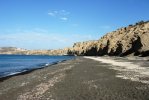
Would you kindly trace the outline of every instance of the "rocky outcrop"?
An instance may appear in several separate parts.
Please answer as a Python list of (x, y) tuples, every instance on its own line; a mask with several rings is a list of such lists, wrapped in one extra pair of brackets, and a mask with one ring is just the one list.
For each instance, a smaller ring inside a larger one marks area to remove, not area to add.
[(68, 54), (75, 55), (83, 55), (90, 56), (95, 54), (96, 52), (97, 54), (97, 50), (96, 45), (98, 41), (88, 41), (86, 42), (79, 42), (74, 44), (72, 48), (69, 49)]
[(79, 42), (74, 44), (73, 47), (69, 48), (60, 49), (56, 50), (29, 50), (12, 47), (2, 48), (0, 48), (0, 54), (17, 54), (36, 55), (69, 55), (88, 56), (102, 56), (106, 55), (113, 56), (125, 56), (129, 55), (140, 56), (149, 56), (149, 21), (145, 22), (141, 21), (133, 25), (129, 25), (128, 27), (124, 27), (112, 32), (108, 33), (99, 39), (100, 40), (93, 41)]
[(116, 56), (136, 55), (137, 56), (149, 56), (149, 22), (145, 22), (141, 21), (142, 22), (139, 22), (134, 25), (130, 25), (127, 27), (121, 28), (115, 31), (108, 33), (100, 39), (96, 41), (91, 41), (79, 43), (75, 43), (73, 47), (72, 49), (71, 47), (72, 54), (78, 55), (82, 55), (89, 56), (87, 55), (94, 56), (101, 56), (105, 55)]

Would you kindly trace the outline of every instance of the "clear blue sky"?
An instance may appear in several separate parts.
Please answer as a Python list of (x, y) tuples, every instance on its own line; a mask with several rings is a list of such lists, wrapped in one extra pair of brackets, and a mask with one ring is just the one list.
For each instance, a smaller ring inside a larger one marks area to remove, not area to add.
[(99, 38), (108, 32), (116, 30), (118, 28), (129, 25), (129, 24), (133, 24), (141, 20), (149, 20), (149, 0), (0, 0), (0, 47), (7, 46), (12, 46), (24, 48), (29, 49), (56, 49), (66, 47), (70, 47), (75, 42), (100, 39)]

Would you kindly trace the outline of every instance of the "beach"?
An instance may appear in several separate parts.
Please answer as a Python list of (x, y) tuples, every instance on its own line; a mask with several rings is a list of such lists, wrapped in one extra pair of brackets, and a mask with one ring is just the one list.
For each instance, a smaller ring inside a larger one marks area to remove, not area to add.
[[(147, 66), (145, 69), (135, 65), (139, 65), (138, 64), (126, 63), (125, 62), (123, 66), (123, 63), (117, 63), (112, 59), (113, 60), (109, 60), (109, 64), (106, 59), (111, 59), (109, 58), (99, 58), (96, 61), (97, 57), (76, 57), (75, 59), (69, 60), (41, 69), (35, 70), (29, 73), (14, 76), (0, 81), (0, 100), (148, 100), (149, 98), (149, 90), (148, 77), (148, 73), (143, 73), (141, 72), (145, 70), (149, 71), (148, 70)], [(126, 67), (127, 65), (127, 64), (131, 67)], [(135, 70), (136, 67), (139, 70)], [(142, 62), (143, 61), (138, 60), (138, 61)], [(132, 67), (133, 69), (128, 69)]]

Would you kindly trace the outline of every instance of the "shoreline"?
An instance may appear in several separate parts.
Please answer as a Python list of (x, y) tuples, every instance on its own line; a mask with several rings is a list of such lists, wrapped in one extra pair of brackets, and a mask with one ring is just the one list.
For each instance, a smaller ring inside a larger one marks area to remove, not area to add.
[[(67, 60), (63, 60), (61, 61), (53, 62), (53, 63), (46, 65), (39, 67), (41, 68), (37, 68), (21, 71), (23, 72), (17, 72), (13, 74), (0, 77), (0, 82), (2, 82), (6, 80), (15, 76), (23, 75), (28, 74), (34, 71), (46, 68), (47, 67), (49, 67), (56, 64), (67, 61)], [(69, 59), (68, 60), (70, 60), (75, 59), (73, 58)]]
[[(26, 69), (19, 72), (12, 73), (4, 76), (0, 77), (0, 82), (1, 82), (15, 76), (22, 75), (24, 75), (32, 72), (38, 70), (48, 67), (49, 67), (56, 64), (67, 61), (68, 60), (63, 60), (59, 61), (53, 62), (47, 65), (46, 63), (45, 65), (38, 68), (35, 68), (26, 70)], [(74, 58), (69, 58), (71, 59), (67, 59), (69, 60), (76, 59)]]
[[(43, 67), (33, 69), (27, 70), (20, 72), (18, 72), (15, 74), (2, 77), (0, 77), (0, 82), (4, 81), (15, 76), (23, 75), (28, 74), (34, 71), (46, 68), (46, 67), (50, 67), (50, 66), (58, 64), (69, 60), (73, 60), (76, 58), (70, 58), (72, 59), (65, 60), (54, 62), (50, 64), (42, 66)], [(119, 66), (118, 64), (117, 63), (118, 62), (115, 62), (112, 61), (111, 63), (110, 59), (108, 63), (107, 60), (106, 62), (107, 58), (111, 58), (111, 56), (76, 56), (79, 57), (90, 59), (97, 61), (99, 61), (105, 63), (115, 65), (115, 64), (116, 63), (116, 65)], [(134, 57), (131, 56), (130, 55), (130, 60), (134, 59), (133, 60), (135, 59), (136, 61), (136, 58), (139, 58), (143, 60), (149, 61), (149, 57), (144, 57), (132, 56)], [(140, 66), (131, 64), (133, 63), (131, 61), (127, 66), (132, 66), (130, 67), (134, 66), (138, 66), (134, 68), (134, 69), (138, 67), (142, 67)], [(118, 76), (119, 77), (123, 78), (124, 79), (130, 79), (126, 77)], [(122, 58), (129, 58), (129, 57), (119, 57)], [(149, 84), (149, 82), (143, 82), (148, 84)], [(117, 58), (117, 56), (114, 56), (114, 58)], [(124, 67), (124, 66), (125, 65), (120, 65), (121, 66)], [(146, 74), (149, 75), (149, 73)], [(113, 69), (116, 70), (118, 69)], [(126, 67), (126, 64), (125, 66)]]
[(107, 100), (111, 99), (118, 100), (145, 100), (149, 99), (149, 85), (140, 82), (134, 81), (132, 81), (128, 79), (123, 79), (115, 76), (120, 72), (117, 70), (110, 69), (113, 65), (96, 61), (82, 57), (76, 57), (75, 59), (69, 60), (38, 70), (36, 70), (27, 74), (14, 76), (4, 81), (0, 82), (0, 99), (3, 100), (57, 100), (68, 100), (72, 99), (77, 100), (100, 100), (98, 99)]

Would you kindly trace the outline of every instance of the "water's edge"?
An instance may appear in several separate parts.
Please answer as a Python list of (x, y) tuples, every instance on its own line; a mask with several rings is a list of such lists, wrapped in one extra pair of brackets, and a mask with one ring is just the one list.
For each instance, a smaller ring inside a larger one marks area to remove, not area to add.
[(8, 74), (3, 76), (0, 76), (0, 82), (1, 82), (14, 76), (22, 75), (30, 73), (36, 70), (42, 69), (48, 67), (49, 67), (56, 64), (70, 60), (76, 59), (74, 58), (70, 58), (66, 60), (56, 61), (49, 64), (42, 65), (37, 68), (28, 69), (24, 69), (24, 70), (13, 73)]

